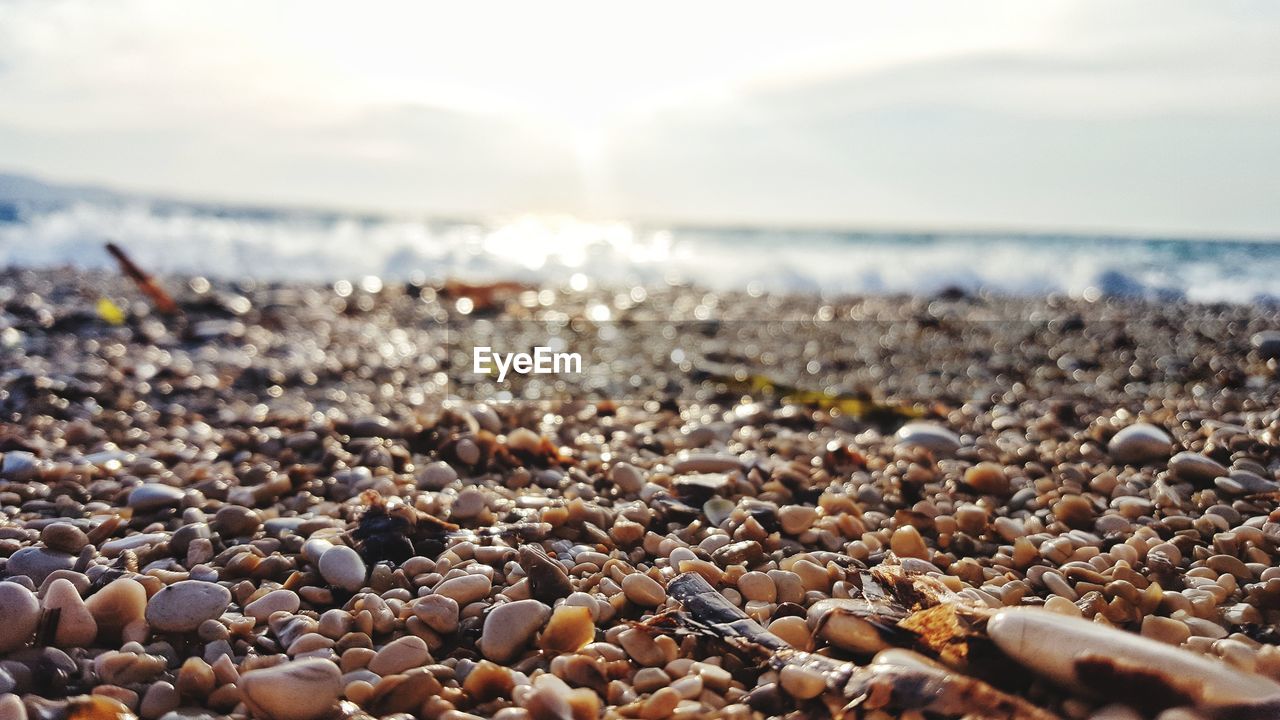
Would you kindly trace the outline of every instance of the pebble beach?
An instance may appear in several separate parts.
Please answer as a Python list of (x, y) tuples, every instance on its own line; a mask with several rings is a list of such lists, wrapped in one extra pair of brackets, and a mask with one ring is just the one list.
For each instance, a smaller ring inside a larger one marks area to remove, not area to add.
[[(1020, 720), (1224, 720), (1280, 717), (1280, 307), (1056, 295), (1017, 299), (955, 290), (924, 296), (843, 296), (718, 292), (687, 286), (612, 287), (362, 281), (331, 284), (162, 277), (180, 312), (162, 315), (127, 280), (107, 271), (4, 269), (0, 284), (0, 720), (396, 718), (534, 720), (609, 718), (1014, 718)], [(582, 373), (506, 378), (473, 372), (471, 348), (498, 344), (523, 351), (546, 344), (583, 354)]]

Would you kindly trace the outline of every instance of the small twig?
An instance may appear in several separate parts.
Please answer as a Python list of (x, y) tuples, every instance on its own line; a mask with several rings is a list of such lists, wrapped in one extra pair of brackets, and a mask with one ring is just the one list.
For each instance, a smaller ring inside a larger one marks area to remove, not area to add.
[(106, 245), (107, 251), (116, 259), (122, 270), (149, 299), (160, 313), (171, 316), (180, 314), (180, 309), (172, 298), (156, 281), (152, 276), (144, 271), (131, 260), (121, 247), (109, 241)]

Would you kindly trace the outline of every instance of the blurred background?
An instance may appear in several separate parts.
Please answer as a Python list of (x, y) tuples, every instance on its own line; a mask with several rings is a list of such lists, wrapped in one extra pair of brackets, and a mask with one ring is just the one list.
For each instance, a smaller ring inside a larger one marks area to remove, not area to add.
[(1251, 302), (1280, 296), (1280, 42), (1280, 6), (1265, 2), (918, 2), (657, 2), (623, 6), (586, 2), (502, 3), (120, 2), (8, 0), (0, 8), (0, 265), (108, 265), (102, 242), (116, 239), (153, 270), (209, 275), (318, 280), (425, 277), (591, 284), (682, 283), (757, 291), (931, 293), (948, 287), (1018, 294), (1108, 294)]

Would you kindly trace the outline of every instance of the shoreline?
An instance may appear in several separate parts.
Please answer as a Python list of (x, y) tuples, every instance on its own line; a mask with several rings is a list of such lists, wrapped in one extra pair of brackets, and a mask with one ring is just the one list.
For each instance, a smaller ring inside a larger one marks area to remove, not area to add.
[[(161, 277), (184, 317), (163, 319), (127, 281), (112, 272), (4, 270), (0, 354), (0, 701), (70, 713), (92, 689), (100, 710), (159, 718), (181, 708), (305, 720), (412, 713), (433, 718), (547, 719), (562, 711), (593, 717), (779, 717), (796, 709), (823, 717), (851, 700), (872, 657), (898, 679), (884, 712), (1013, 712), (1024, 718), (1088, 718), (1112, 701), (1221, 711), (1225, 694), (1254, 713), (1280, 699), (1280, 349), (1257, 338), (1280, 327), (1275, 308), (1184, 302), (1008, 298), (985, 294), (832, 298), (717, 292), (676, 286), (630, 291), (467, 284), (334, 285)], [(583, 373), (508, 379), (471, 373), (471, 347), (524, 351), (539, 344), (582, 353)], [(1054, 648), (1086, 643), (1150, 670), (1140, 698), (1122, 684), (1062, 674)], [(746, 615), (764, 635), (726, 646), (713, 627), (689, 622), (703, 577), (726, 608)], [(909, 691), (926, 678), (969, 704), (947, 710)], [(1008, 629), (1030, 627), (1047, 640), (1029, 650)], [(956, 614), (945, 628), (925, 622), (930, 609)], [(60, 667), (59, 684), (39, 678), (40, 668)], [(1194, 683), (1169, 668), (1199, 667)]]

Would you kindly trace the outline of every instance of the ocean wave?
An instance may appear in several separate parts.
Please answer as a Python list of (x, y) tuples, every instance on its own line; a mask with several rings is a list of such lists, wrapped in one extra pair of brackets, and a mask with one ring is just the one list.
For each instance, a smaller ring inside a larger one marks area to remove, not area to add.
[(574, 218), (531, 216), (492, 224), (409, 220), (325, 213), (249, 210), (141, 202), (77, 203), (51, 207), (9, 206), (0, 216), (0, 264), (7, 266), (111, 266), (102, 244), (119, 241), (145, 266), (166, 273), (325, 281), (373, 276), (389, 279), (519, 280), (542, 283), (593, 282), (604, 285), (687, 283), (718, 289), (824, 293), (933, 293), (952, 288), (1018, 295), (1057, 293), (1188, 299), (1201, 302), (1272, 302), (1280, 293), (1280, 244), (1253, 241), (996, 234), (851, 233), (784, 230), (680, 228), (585, 222)]

